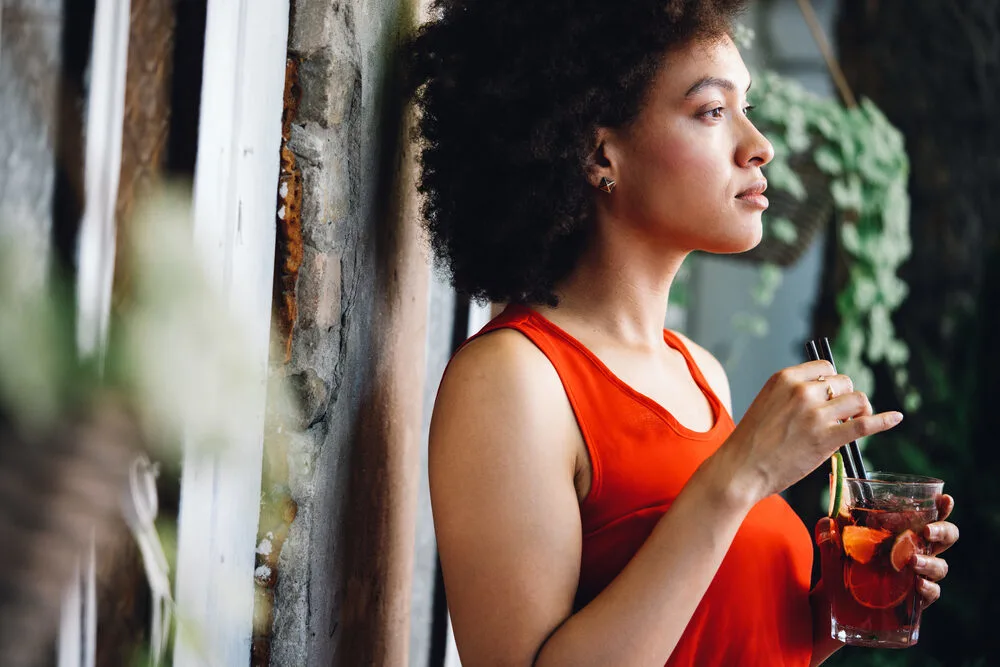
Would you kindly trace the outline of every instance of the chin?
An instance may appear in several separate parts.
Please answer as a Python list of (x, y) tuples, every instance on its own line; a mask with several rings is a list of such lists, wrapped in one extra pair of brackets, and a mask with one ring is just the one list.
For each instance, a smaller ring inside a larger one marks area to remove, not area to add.
[(743, 248), (736, 252), (745, 252), (751, 250), (759, 245), (762, 240), (762, 225), (758, 222), (751, 235), (748, 236), (747, 242)]
[(749, 251), (756, 247), (762, 241), (762, 226), (758, 216), (756, 223), (740, 231), (741, 233), (729, 235), (725, 238), (716, 238), (710, 246), (703, 248), (706, 251), (715, 254), (737, 254)]

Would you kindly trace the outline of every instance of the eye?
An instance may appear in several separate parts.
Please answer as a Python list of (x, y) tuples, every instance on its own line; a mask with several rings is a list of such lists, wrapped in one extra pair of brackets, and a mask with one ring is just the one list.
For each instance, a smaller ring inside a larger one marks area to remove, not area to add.
[(752, 113), (756, 106), (752, 105), (748, 105), (744, 107), (743, 111), (744, 115), (749, 117)]
[(707, 117), (714, 119), (720, 119), (724, 118), (724, 107), (717, 107), (703, 112), (702, 116)]

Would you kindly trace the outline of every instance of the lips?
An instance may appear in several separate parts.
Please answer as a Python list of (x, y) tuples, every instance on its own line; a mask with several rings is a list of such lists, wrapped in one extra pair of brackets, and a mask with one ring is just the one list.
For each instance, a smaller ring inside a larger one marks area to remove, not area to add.
[(766, 179), (761, 179), (736, 195), (737, 199), (745, 203), (761, 210), (765, 210), (769, 204), (768, 200), (763, 194), (767, 187), (767, 183)]

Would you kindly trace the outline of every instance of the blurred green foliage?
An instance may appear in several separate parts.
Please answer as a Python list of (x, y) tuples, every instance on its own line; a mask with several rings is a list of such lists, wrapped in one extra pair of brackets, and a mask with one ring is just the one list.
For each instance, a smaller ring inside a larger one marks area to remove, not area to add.
[[(909, 169), (902, 136), (873, 104), (865, 100), (856, 109), (847, 109), (835, 101), (818, 99), (793, 82), (768, 72), (755, 74), (755, 122), (775, 145), (776, 159), (767, 172), (771, 187), (805, 197), (803, 182), (787, 162), (795, 154), (805, 152), (828, 178), (837, 211), (840, 249), (848, 261), (846, 281), (835, 303), (842, 324), (835, 338), (835, 354), (841, 371), (848, 373), (881, 409), (900, 408), (909, 416), (901, 427), (879, 437), (865, 452), (871, 468), (935, 476), (945, 480), (945, 490), (957, 497), (952, 521), (961, 527), (963, 539), (944, 556), (950, 565), (949, 576), (942, 583), (942, 598), (925, 612), (919, 645), (903, 651), (846, 647), (825, 663), (834, 667), (983, 667), (1000, 664), (1000, 653), (992, 634), (992, 620), (1000, 611), (993, 554), (1000, 548), (1000, 485), (988, 482), (987, 472), (1000, 458), (994, 451), (990, 416), (996, 405), (991, 379), (1000, 368), (990, 336), (998, 321), (995, 311), (1000, 249), (982, 248), (982, 261), (988, 272), (982, 289), (948, 297), (956, 302), (975, 304), (961, 313), (941, 302), (941, 320), (947, 320), (949, 345), (935, 345), (893, 320), (911, 289), (896, 274), (911, 253), (910, 206), (907, 193)], [(791, 243), (795, 237), (785, 229), (793, 221), (765, 217), (770, 241)], [(909, 295), (910, 299), (944, 299), (943, 293)]]
[[(770, 187), (802, 200), (811, 195), (791, 163), (793, 157), (806, 154), (826, 179), (836, 212), (840, 243), (849, 263), (846, 281), (836, 299), (841, 325), (833, 340), (839, 369), (852, 376), (858, 388), (870, 393), (874, 390), (874, 375), (870, 365), (884, 362), (891, 366), (896, 387), (905, 394), (908, 408), (916, 409), (920, 396), (910, 384), (906, 366), (910, 354), (907, 345), (897, 337), (891, 317), (908, 293), (907, 285), (896, 275), (899, 267), (910, 255), (908, 178), (909, 163), (901, 135), (870, 100), (863, 100), (856, 108), (846, 108), (836, 100), (815, 96), (795, 81), (768, 70), (755, 73), (753, 120), (774, 145), (775, 158), (766, 169)], [(764, 216), (766, 242), (791, 244), (798, 238), (795, 221), (785, 218)], [(767, 304), (780, 280), (778, 267), (764, 264), (754, 301)]]

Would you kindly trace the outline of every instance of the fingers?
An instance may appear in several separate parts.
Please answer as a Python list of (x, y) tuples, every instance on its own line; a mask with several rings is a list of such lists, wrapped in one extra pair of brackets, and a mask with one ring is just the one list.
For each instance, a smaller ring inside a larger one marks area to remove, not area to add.
[(811, 404), (824, 403), (834, 403), (844, 415), (841, 419), (846, 419), (861, 414), (871, 414), (871, 407), (866, 395), (854, 391), (853, 379), (843, 374), (836, 374), (833, 366), (828, 362), (820, 360), (784, 369), (772, 377), (772, 382), (778, 385), (784, 385), (792, 389), (799, 399)]
[(806, 382), (806, 384), (811, 394), (815, 396), (817, 400), (828, 401), (833, 401), (840, 397), (850, 394), (854, 391), (853, 381), (846, 375), (841, 374), (830, 376), (822, 376), (822, 380), (818, 379)]
[(835, 537), (836, 527), (834, 521), (828, 517), (822, 517), (817, 523), (814, 530), (814, 535), (817, 546), (821, 546), (827, 542), (832, 541)]
[(888, 430), (899, 424), (903, 418), (903, 414), (893, 411), (875, 414), (859, 416), (836, 426), (832, 429), (831, 437), (842, 444)]
[(931, 556), (919, 555), (914, 555), (914, 571), (918, 574), (933, 582), (939, 582), (948, 574), (948, 563), (943, 559)]
[(795, 383), (801, 382), (814, 381), (821, 376), (825, 378), (830, 378), (836, 375), (836, 369), (829, 361), (822, 360), (808, 362), (787, 368), (779, 372), (777, 376)]
[(923, 578), (917, 577), (917, 591), (920, 595), (922, 600), (922, 606), (925, 608), (940, 598), (941, 592), (940, 585)]
[[(839, 374), (826, 376), (810, 377), (803, 380), (790, 380), (786, 377), (785, 381), (790, 382), (793, 394), (802, 403), (818, 407), (838, 400), (843, 396), (853, 394), (853, 382), (848, 375)], [(786, 369), (783, 373), (793, 369)], [(778, 374), (779, 378), (784, 376)]]
[(829, 404), (822, 408), (831, 421), (844, 421), (873, 414), (872, 406), (867, 395), (859, 391), (850, 391), (829, 401)]
[(827, 534), (835, 529), (835, 523), (833, 519), (829, 517), (821, 517), (817, 522), (815, 529), (815, 533), (817, 536), (821, 534)]
[(954, 507), (954, 500), (949, 494), (941, 494), (936, 500), (938, 512), (938, 520), (943, 521), (949, 517)]
[[(945, 560), (937, 557), (918, 554), (914, 556), (913, 564), (915, 572), (920, 575), (917, 580), (917, 590), (921, 597), (924, 609), (941, 597), (941, 591), (939, 583), (948, 574), (948, 565)], [(958, 527), (948, 521), (939, 521), (927, 525), (924, 530), (924, 537), (930, 542), (932, 554), (938, 554), (950, 547), (958, 540), (959, 534)], [(943, 495), (939, 500), (940, 511), (944, 517), (950, 513), (954, 503), (953, 498)]]
[(959, 538), (959, 529), (955, 524), (945, 521), (939, 521), (928, 524), (924, 529), (923, 536), (931, 544), (931, 553), (935, 555), (943, 552), (955, 544)]

